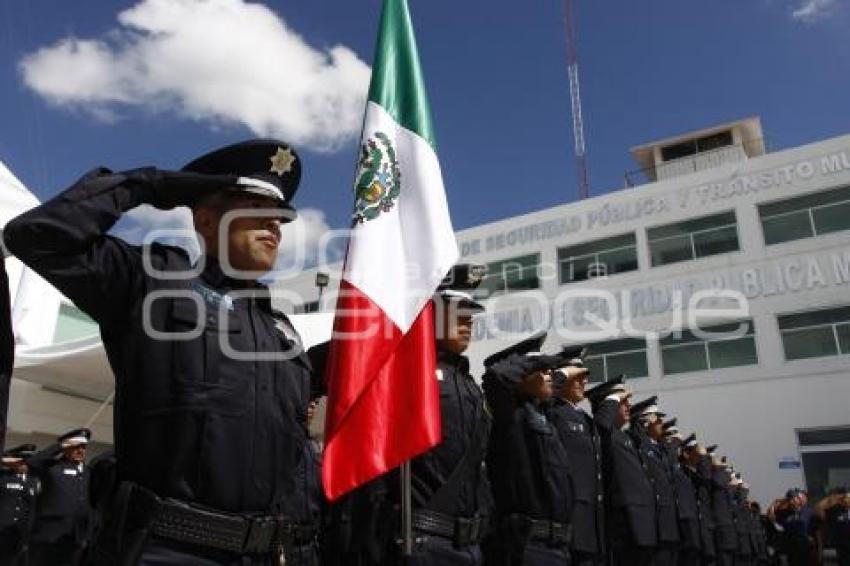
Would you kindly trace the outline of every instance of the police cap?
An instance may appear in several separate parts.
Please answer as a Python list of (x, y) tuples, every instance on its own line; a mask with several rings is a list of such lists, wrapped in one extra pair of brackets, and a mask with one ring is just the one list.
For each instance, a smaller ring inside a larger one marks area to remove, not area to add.
[(648, 410), (657, 409), (656, 403), (658, 399), (657, 395), (653, 396), (636, 403), (631, 406), (630, 411), (631, 416), (638, 416), (647, 413)]
[(90, 429), (84, 428), (80, 428), (69, 431), (60, 436), (57, 440), (61, 448), (66, 448), (80, 445), (84, 446), (89, 443), (92, 434)]
[(475, 300), (472, 292), (480, 286), (485, 270), (485, 266), (472, 264), (456, 264), (449, 271), (436, 290), (436, 295), (443, 300), (456, 302), (458, 306), (469, 311), (480, 312), (485, 310), (484, 306)]
[(23, 444), (7, 450), (3, 453), (2, 457), (3, 463), (11, 463), (26, 459), (32, 456), (36, 451), (36, 446), (33, 444)]
[(510, 356), (515, 354), (522, 355), (526, 355), (534, 353), (539, 353), (548, 335), (547, 331), (539, 331), (531, 336), (502, 350), (496, 352), (487, 357), (484, 361), (484, 366), (489, 367), (500, 361), (506, 359)]
[(233, 175), (237, 177), (236, 186), (228, 190), (237, 193), (242, 192), (266, 197), (274, 200), (281, 208), (291, 211), (295, 210), (291, 203), (299, 185), (301, 174), (301, 161), (294, 149), (284, 142), (272, 139), (256, 139), (229, 145), (201, 156), (182, 167), (183, 171), (212, 175)]
[(589, 399), (602, 399), (612, 392), (617, 386), (624, 385), (625, 381), (625, 376), (621, 374), (616, 378), (606, 381), (586, 390), (584, 395)]

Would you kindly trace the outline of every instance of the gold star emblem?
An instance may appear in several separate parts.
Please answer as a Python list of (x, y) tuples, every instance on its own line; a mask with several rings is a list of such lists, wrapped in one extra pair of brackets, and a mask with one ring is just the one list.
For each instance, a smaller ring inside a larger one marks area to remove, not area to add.
[(289, 148), (285, 149), (278, 147), (276, 153), (270, 157), (271, 164), (270, 171), (281, 176), (291, 171), (293, 163), (295, 162), (295, 157)]

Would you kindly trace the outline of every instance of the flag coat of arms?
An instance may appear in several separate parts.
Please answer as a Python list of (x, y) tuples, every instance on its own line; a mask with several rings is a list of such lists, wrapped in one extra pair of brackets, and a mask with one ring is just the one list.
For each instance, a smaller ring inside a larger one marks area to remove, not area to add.
[(330, 501), (436, 445), (440, 440), (440, 414), (431, 295), (458, 257), (457, 246), (449, 215), (425, 89), (406, 0), (384, 0), (354, 186), (355, 200), (350, 238), (343, 271), (326, 374), (328, 392), (322, 477), (326, 495)]

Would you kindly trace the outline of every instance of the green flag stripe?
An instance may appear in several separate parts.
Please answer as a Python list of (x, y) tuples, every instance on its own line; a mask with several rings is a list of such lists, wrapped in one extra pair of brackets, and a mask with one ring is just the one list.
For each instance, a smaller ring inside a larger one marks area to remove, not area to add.
[(406, 0), (384, 0), (369, 92), (369, 100), (383, 107), (398, 123), (422, 137), (436, 150), (436, 142), (431, 121), (429, 104), (420, 67), (415, 37)]

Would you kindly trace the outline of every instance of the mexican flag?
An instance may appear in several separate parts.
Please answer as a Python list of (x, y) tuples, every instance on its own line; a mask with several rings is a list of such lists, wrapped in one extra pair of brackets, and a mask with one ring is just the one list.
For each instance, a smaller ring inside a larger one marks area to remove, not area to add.
[(431, 295), (458, 257), (457, 246), (448, 211), (426, 94), (406, 0), (384, 0), (354, 188), (355, 198), (351, 233), (343, 271), (326, 374), (328, 392), (322, 477), (325, 492), (330, 501), (436, 445), (440, 440), (440, 414)]

